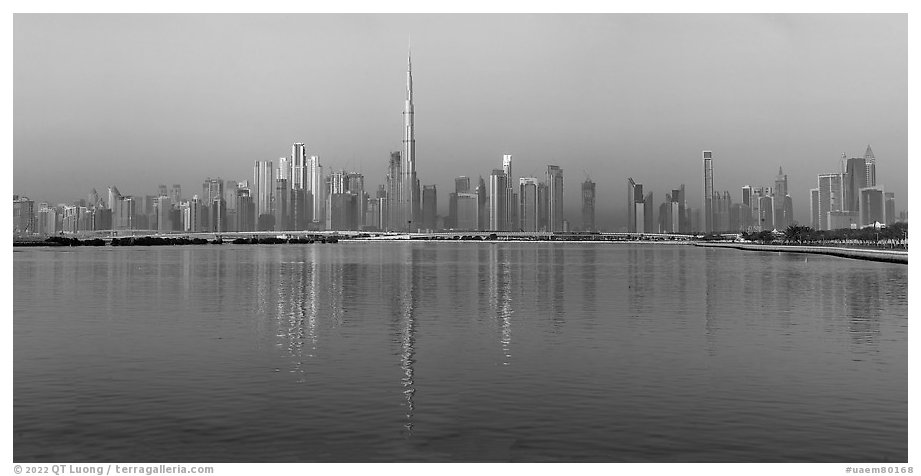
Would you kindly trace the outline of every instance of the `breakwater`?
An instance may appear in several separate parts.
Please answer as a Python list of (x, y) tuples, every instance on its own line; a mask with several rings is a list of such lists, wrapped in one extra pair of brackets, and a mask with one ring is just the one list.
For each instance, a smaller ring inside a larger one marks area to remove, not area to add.
[(854, 259), (908, 264), (908, 252), (904, 251), (846, 248), (819, 246), (781, 245), (756, 244), (752, 243), (714, 243), (698, 242), (694, 245), (704, 247), (731, 248), (747, 251), (778, 252), (821, 254)]

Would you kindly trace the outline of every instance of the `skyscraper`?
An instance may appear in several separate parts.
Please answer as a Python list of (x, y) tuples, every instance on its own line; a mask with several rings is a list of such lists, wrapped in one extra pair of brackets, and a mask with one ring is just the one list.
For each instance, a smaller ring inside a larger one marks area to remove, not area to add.
[(715, 222), (714, 220), (713, 197), (714, 190), (713, 179), (712, 151), (706, 150), (702, 152), (704, 173), (704, 204), (703, 208), (704, 216), (704, 231), (709, 233), (714, 231)]
[(158, 227), (157, 229), (159, 233), (165, 233), (172, 230), (172, 225), (170, 217), (171, 204), (171, 200), (167, 195), (162, 195), (157, 198), (158, 220)]
[(291, 165), (292, 171), (290, 181), (290, 188), (294, 190), (305, 190), (306, 172), (306, 164), (307, 160), (305, 143), (296, 143), (292, 145), (291, 158)]
[(386, 222), (384, 225), (385, 230), (396, 231), (403, 230), (403, 212), (399, 198), (402, 194), (402, 163), (401, 152), (395, 151), (390, 154), (387, 178), (387, 199)]
[(470, 186), (470, 178), (466, 176), (460, 176), (455, 178), (455, 193), (469, 193), (471, 189)]
[(480, 208), (478, 195), (474, 193), (457, 193), (457, 215), (455, 228), (461, 230), (474, 231), (480, 229)]
[(429, 230), (436, 230), (437, 224), (437, 189), (436, 185), (424, 185), (422, 191), (422, 228)]
[(206, 231), (220, 232), (227, 231), (226, 204), (223, 191), (224, 183), (221, 178), (213, 179), (209, 177), (203, 182), (203, 195), (202, 200), (203, 206), (207, 208), (207, 213), (202, 213), (202, 223)]
[[(774, 195), (774, 224), (776, 229), (781, 230), (792, 222), (792, 200), (789, 200), (787, 175), (783, 173), (782, 167), (780, 167), (778, 174), (775, 178)], [(790, 209), (788, 214), (788, 208)]]
[(512, 172), (512, 154), (505, 154), (502, 161), (503, 171), (505, 173), (507, 186), (506, 195), (506, 230), (516, 230), (520, 227), (517, 221), (518, 212), (517, 193), (514, 186), (514, 178)]
[(276, 188), (273, 205), (274, 223), (274, 227), (275, 231), (285, 231), (290, 229), (289, 226), (288, 200), (289, 196), (287, 178), (276, 178)]
[[(256, 216), (263, 215), (267, 215), (272, 213), (272, 197), (274, 189), (274, 182), (273, 165), (272, 161), (256, 161), (254, 168), (254, 182), (255, 194)], [(203, 202), (210, 207), (210, 201), (206, 200), (207, 197), (203, 197)]]
[(285, 179), (286, 186), (290, 189), (291, 181), (292, 159), (288, 157), (280, 157), (278, 160), (278, 166), (275, 171), (276, 189), (277, 191), (277, 179)]
[(539, 230), (538, 225), (538, 179), (534, 177), (523, 177), (519, 179), (519, 187), (520, 209), (519, 215), (520, 219), (520, 231), (535, 232)]
[(403, 148), (402, 153), (400, 194), (398, 198), (398, 204), (400, 211), (398, 218), (398, 223), (392, 223), (402, 230), (410, 230), (419, 226), (418, 220), (420, 213), (418, 209), (420, 201), (418, 195), (418, 189), (415, 165), (414, 114), (411, 55), (411, 51), (408, 55), (406, 83), (406, 94), (403, 113)]
[(863, 158), (851, 158), (847, 160), (844, 192), (845, 204), (844, 211), (858, 212), (860, 200), (860, 189), (867, 187), (867, 171), (866, 160)]
[(106, 205), (109, 210), (114, 210), (115, 203), (121, 196), (116, 186), (108, 187), (108, 193)]
[(485, 181), (481, 175), (478, 180), (478, 184), (476, 188), (477, 202), (477, 206), (478, 230), (482, 231), (487, 230), (489, 225), (487, 201), (487, 190)]
[(810, 195), (810, 217), (811, 227), (816, 230), (823, 229), (819, 227), (821, 224), (819, 206), (819, 188), (809, 189)]
[(844, 207), (844, 182), (842, 174), (820, 174), (818, 177), (818, 213), (819, 225), (816, 229), (825, 230), (832, 229), (829, 217), (829, 213), (842, 211)]
[(890, 192), (886, 192), (884, 193), (886, 224), (889, 225), (894, 224), (897, 220), (898, 217), (895, 214), (895, 200), (894, 193)]
[(490, 175), (489, 180), (489, 230), (496, 231), (508, 231), (508, 207), (509, 195), (508, 178), (502, 169), (494, 169)]
[(867, 187), (872, 187), (876, 186), (876, 163), (875, 156), (869, 144), (868, 145), (864, 156), (866, 171), (866, 179)]
[(595, 231), (595, 184), (588, 176), (582, 186), (582, 229), (585, 231)]
[(636, 233), (638, 221), (642, 222), (642, 220), (638, 220), (636, 202), (643, 202), (642, 188), (642, 184), (638, 184), (630, 177), (628, 177), (627, 182), (628, 199), (627, 202), (627, 233)]
[(548, 195), (548, 227), (549, 231), (563, 231), (563, 170), (559, 167), (555, 165), (548, 165), (547, 175)]
[(860, 203), (859, 207), (860, 211), (860, 217), (859, 222), (861, 227), (873, 225), (878, 222), (884, 224), (886, 223), (885, 198), (884, 192), (881, 188), (875, 187), (867, 187), (859, 190), (859, 195)]
[(310, 192), (310, 196), (304, 199), (308, 202), (312, 201), (313, 206), (312, 215), (312, 220), (315, 226), (319, 226), (323, 221), (325, 206), (325, 184), (323, 174), (323, 168), (317, 155), (311, 155), (307, 161), (307, 167), (305, 181), (305, 186), (308, 192)]

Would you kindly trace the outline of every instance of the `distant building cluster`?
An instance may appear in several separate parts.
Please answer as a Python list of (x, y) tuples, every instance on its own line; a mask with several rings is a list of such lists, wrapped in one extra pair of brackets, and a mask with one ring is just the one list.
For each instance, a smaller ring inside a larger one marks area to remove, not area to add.
[[(47, 235), (95, 231), (202, 232), (297, 231), (317, 230), (358, 231), (511, 231), (540, 232), (599, 231), (596, 215), (596, 184), (587, 176), (581, 187), (581, 223), (574, 227), (563, 216), (563, 168), (549, 164), (543, 177), (514, 177), (512, 154), (502, 155), (501, 168), (493, 169), (486, 181), (481, 175), (475, 183), (467, 176), (456, 177), (454, 191), (448, 194), (448, 215), (438, 216), (438, 193), (436, 185), (420, 185), (416, 170), (412, 66), (410, 54), (407, 64), (402, 150), (390, 152), (385, 179), (372, 196), (361, 173), (333, 169), (326, 174), (318, 156), (310, 154), (305, 143), (293, 143), (290, 154), (275, 161), (255, 161), (251, 180), (204, 179), (201, 192), (185, 198), (179, 185), (159, 185), (157, 195), (123, 195), (112, 185), (102, 197), (94, 188), (84, 200), (54, 206), (13, 195), (13, 235)], [(741, 202), (733, 203), (729, 191), (718, 192), (714, 186), (714, 152), (703, 151), (703, 209), (688, 208), (684, 183), (665, 194), (663, 203), (654, 208), (653, 193), (629, 177), (625, 227), (624, 232), (645, 233), (745, 232), (782, 229), (793, 223), (793, 204), (782, 167), (771, 186), (742, 186)], [(905, 213), (895, 216), (895, 196), (876, 184), (876, 160), (869, 145), (863, 158), (842, 159), (841, 172), (818, 175), (817, 188), (810, 190), (811, 227), (821, 230), (885, 224), (908, 220)]]
[(869, 144), (863, 157), (848, 158), (846, 154), (842, 154), (840, 172), (819, 174), (816, 188), (810, 190), (811, 227), (820, 230), (863, 227), (880, 224), (889, 224), (907, 219), (904, 212), (896, 216), (895, 197), (893, 193), (885, 192), (884, 187), (876, 182), (876, 158)]

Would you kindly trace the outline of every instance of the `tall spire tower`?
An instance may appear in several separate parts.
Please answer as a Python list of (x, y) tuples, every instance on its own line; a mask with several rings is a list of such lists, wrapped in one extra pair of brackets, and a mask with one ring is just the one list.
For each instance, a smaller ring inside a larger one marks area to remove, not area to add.
[(406, 84), (406, 93), (403, 114), (403, 148), (401, 157), (402, 165), (401, 171), (402, 175), (400, 190), (399, 206), (402, 211), (402, 223), (398, 224), (398, 229), (406, 229), (410, 231), (419, 227), (420, 214), (418, 209), (420, 203), (418, 182), (416, 177), (415, 160), (414, 117), (411, 51), (411, 44), (408, 53)]

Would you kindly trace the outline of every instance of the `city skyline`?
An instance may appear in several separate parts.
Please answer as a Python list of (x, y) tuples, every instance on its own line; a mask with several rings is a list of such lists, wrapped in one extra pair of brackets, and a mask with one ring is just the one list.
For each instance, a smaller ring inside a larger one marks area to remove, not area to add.
[[(581, 201), (579, 185), (586, 175), (591, 175), (597, 184), (597, 199), (599, 204), (596, 221), (601, 228), (614, 228), (625, 223), (621, 199), (625, 179), (631, 175), (645, 184), (647, 191), (654, 191), (658, 202), (676, 183), (688, 184), (686, 200), (690, 207), (697, 208), (702, 202), (702, 191), (699, 187), (700, 150), (714, 150), (715, 191), (731, 191), (734, 202), (742, 186), (773, 183), (772, 178), (779, 166), (783, 166), (790, 178), (789, 192), (796, 204), (794, 219), (807, 225), (810, 221), (810, 190), (816, 187), (816, 176), (837, 170), (838, 156), (843, 152), (852, 157), (860, 157), (859, 152), (867, 143), (872, 144), (880, 160), (877, 183), (884, 184), (887, 192), (894, 192), (900, 210), (907, 209), (907, 180), (901, 171), (907, 169), (907, 129), (902, 112), (907, 110), (904, 99), (907, 89), (904, 59), (898, 62), (898, 52), (906, 47), (904, 15), (579, 15), (574, 18), (549, 15), (471, 15), (457, 19), (450, 15), (400, 15), (399, 19), (431, 19), (436, 23), (451, 26), (450, 30), (473, 23), (488, 24), (501, 19), (512, 19), (510, 27), (494, 48), (508, 53), (516, 48), (518, 55), (499, 58), (500, 71), (518, 79), (516, 71), (530, 71), (543, 60), (563, 58), (559, 50), (540, 51), (521, 45), (522, 37), (514, 36), (520, 30), (529, 31), (541, 25), (555, 24), (563, 31), (572, 33), (575, 25), (594, 27), (581, 36), (573, 34), (581, 42), (564, 37), (570, 44), (593, 45), (595, 55), (601, 55), (608, 46), (613, 54), (616, 45), (602, 42), (606, 37), (598, 31), (598, 26), (613, 23), (629, 30), (640, 24), (660, 28), (671, 23), (686, 31), (689, 25), (709, 24), (724, 34), (737, 29), (739, 23), (754, 24), (761, 33), (782, 26), (793, 33), (791, 39), (811, 35), (804, 32), (805, 25), (821, 30), (831, 25), (852, 24), (856, 20), (865, 20), (872, 24), (893, 24), (895, 28), (885, 31), (889, 42), (885, 45), (894, 49), (883, 55), (876, 54), (875, 63), (881, 66), (874, 69), (876, 84), (897, 85), (888, 90), (888, 95), (876, 92), (872, 94), (859, 88), (867, 79), (848, 70), (847, 80), (838, 78), (842, 85), (851, 88), (848, 95), (818, 94), (823, 101), (850, 101), (863, 106), (869, 100), (876, 102), (879, 109), (887, 109), (890, 113), (882, 117), (877, 109), (863, 107), (867, 113), (865, 118), (852, 119), (838, 128), (824, 125), (820, 134), (806, 135), (806, 142), (801, 141), (802, 153), (792, 149), (791, 140), (782, 140), (772, 143), (762, 129), (740, 130), (738, 126), (722, 139), (714, 139), (716, 126), (726, 120), (712, 114), (701, 118), (717, 123), (698, 137), (688, 137), (701, 125), (684, 121), (686, 127), (676, 131), (677, 136), (669, 135), (669, 146), (639, 140), (633, 132), (639, 132), (639, 138), (650, 132), (641, 125), (651, 119), (641, 117), (634, 121), (612, 120), (605, 124), (593, 119), (600, 113), (614, 113), (622, 109), (585, 108), (573, 110), (578, 105), (583, 105), (588, 92), (570, 90), (570, 104), (562, 110), (552, 108), (566, 103), (549, 99), (538, 100), (553, 111), (567, 114), (541, 114), (532, 107), (530, 121), (520, 118), (522, 101), (541, 99), (537, 94), (548, 91), (545, 84), (524, 84), (519, 89), (529, 90), (531, 95), (519, 90), (511, 96), (508, 82), (501, 79), (505, 76), (485, 74), (479, 67), (466, 70), (468, 82), (479, 84), (486, 77), (493, 80), (496, 91), (485, 90), (481, 98), (473, 99), (466, 95), (474, 88), (446, 88), (445, 72), (459, 71), (436, 51), (451, 36), (451, 30), (441, 36), (433, 34), (431, 26), (413, 26), (413, 55), (417, 57), (417, 68), (408, 74), (422, 75), (417, 90), (424, 118), (420, 132), (418, 177), (421, 185), (433, 184), (445, 191), (453, 190), (452, 182), (457, 176), (486, 177), (505, 154), (514, 154), (517, 176), (511, 177), (508, 185), (517, 184), (518, 177), (543, 176), (541, 172), (548, 164), (556, 164), (567, 171), (565, 189), (565, 218), (572, 223), (579, 223)], [(131, 149), (137, 156), (129, 154), (117, 161), (98, 159), (91, 161), (83, 156), (88, 149), (99, 148), (99, 143), (75, 143), (67, 150), (72, 160), (59, 162), (63, 173), (54, 177), (44, 177), (29, 170), (45, 169), (46, 157), (40, 152), (64, 139), (60, 136), (43, 132), (61, 132), (65, 137), (75, 134), (76, 124), (56, 116), (50, 123), (34, 124), (42, 111), (36, 111), (36, 94), (43, 93), (53, 98), (65, 92), (58, 80), (44, 78), (36, 84), (27, 80), (35, 73), (53, 64), (53, 57), (68, 49), (57, 39), (37, 39), (33, 35), (49, 23), (58, 23), (61, 31), (85, 28), (90, 24), (102, 22), (103, 31), (93, 36), (96, 41), (121, 28), (120, 23), (127, 23), (139, 27), (137, 40), (142, 44), (158, 39), (156, 33), (168, 25), (176, 26), (183, 35), (182, 25), (200, 23), (226, 34), (227, 23), (237, 24), (240, 17), (252, 18), (257, 27), (263, 24), (277, 25), (287, 21), (272, 15), (223, 15), (157, 15), (155, 19), (142, 15), (116, 16), (125, 22), (113, 22), (92, 16), (79, 20), (67, 15), (56, 15), (53, 20), (37, 15), (16, 15), (14, 90), (16, 106), (14, 113), (14, 193), (54, 203), (71, 201), (85, 196), (90, 189), (114, 185), (129, 194), (153, 193), (157, 183), (181, 184), (183, 190), (194, 190), (203, 177), (220, 176), (225, 179), (246, 180), (246, 164), (274, 160), (294, 142), (305, 142), (309, 155), (318, 155), (320, 162), (330, 170), (346, 169), (363, 173), (369, 180), (368, 191), (385, 180), (387, 164), (386, 154), (403, 148), (395, 137), (394, 91), (375, 95), (365, 94), (363, 103), (376, 119), (368, 134), (361, 132), (352, 140), (336, 140), (331, 137), (340, 132), (343, 116), (324, 114), (332, 125), (325, 127), (313, 127), (309, 125), (315, 114), (304, 113), (305, 126), (286, 124), (281, 132), (274, 129), (262, 131), (264, 135), (253, 135), (249, 142), (237, 142), (240, 138), (232, 134), (225, 136), (211, 129), (217, 126), (205, 122), (196, 130), (182, 132), (177, 138), (187, 140), (192, 144), (215, 134), (225, 139), (211, 144), (221, 159), (216, 163), (210, 163), (208, 158), (185, 160), (182, 165), (171, 165), (171, 156), (185, 157), (191, 147), (183, 147), (180, 140), (165, 144), (157, 141), (146, 142), (140, 147), (135, 143)], [(371, 76), (356, 89), (348, 89), (359, 81), (350, 75), (342, 85), (324, 91), (339, 99), (345, 89), (355, 93), (365, 92), (363, 88), (374, 83), (392, 84), (390, 73), (392, 52), (383, 52), (385, 46), (378, 46), (372, 59), (381, 65), (380, 70), (367, 65), (367, 71)], [(464, 96), (470, 108), (490, 106), (479, 115), (481, 128), (492, 127), (482, 141), (475, 142), (477, 153), (470, 152), (470, 143), (465, 139), (472, 129), (461, 120), (466, 116), (464, 107), (445, 110), (446, 97)], [(808, 68), (788, 70), (789, 75), (805, 78), (804, 84), (790, 85), (768, 75), (760, 83), (761, 88), (796, 91), (800, 100), (811, 99), (817, 78), (810, 78)], [(812, 37), (803, 43), (822, 53), (841, 61), (840, 55), (846, 50), (851, 61), (882, 47), (882, 42), (862, 45), (863, 49), (837, 43), (833, 48)], [(355, 33), (354, 23), (370, 23), (369, 31), (373, 31), (394, 16), (364, 15), (294, 15), (299, 19), (314, 21), (317, 17), (329, 19)], [(80, 70), (85, 80), (107, 71), (116, 75), (134, 73), (129, 45), (116, 52), (125, 55), (100, 70)], [(553, 122), (567, 115), (575, 126), (564, 131), (575, 135), (516, 134), (513, 129), (541, 123), (552, 127), (568, 121)], [(766, 112), (774, 112), (769, 122), (784, 121), (786, 133), (779, 135), (786, 139), (806, 120), (794, 114), (776, 114), (780, 107), (776, 105)], [(747, 96), (731, 101), (708, 90), (714, 105), (724, 109), (737, 103), (739, 109), (755, 100)], [(84, 105), (86, 112), (97, 114), (112, 108), (104, 103), (119, 95), (95, 91), (101, 105)], [(127, 137), (109, 135), (102, 148), (107, 156), (119, 151)], [(575, 76), (588, 82), (593, 92), (598, 92), (600, 79), (590, 73), (606, 70), (583, 68)], [(604, 129), (613, 130), (614, 140), (608, 142), (610, 156), (589, 160), (609, 138), (599, 141)], [(124, 113), (135, 122), (144, 123), (152, 105), (138, 99), (143, 107)], [(386, 132), (386, 144), (374, 147), (375, 151), (358, 153), (353, 143), (377, 142), (381, 131)], [(73, 114), (81, 109), (72, 103), (81, 101), (70, 95), (64, 98), (62, 112)], [(229, 108), (246, 102), (245, 96), (215, 95), (227, 101), (224, 106)], [(659, 117), (659, 126), (649, 128), (668, 130), (668, 123), (683, 123), (678, 117)], [(383, 120), (373, 105), (379, 102), (390, 104), (389, 119)], [(699, 95), (671, 95), (678, 104), (699, 101)], [(282, 134), (290, 134), (295, 128), (301, 132), (281, 143), (268, 144), (269, 140)], [(456, 55), (481, 51), (473, 47), (466, 49), (450, 44), (448, 50)], [(155, 79), (163, 77), (154, 74), (149, 87), (138, 86), (136, 92), (148, 92), (161, 86)], [(668, 52), (662, 50), (667, 42), (663, 41), (644, 49), (663, 55)], [(406, 34), (388, 34), (381, 37), (394, 38), (403, 35), (401, 48), (395, 49), (406, 55)], [(240, 150), (225, 158), (221, 150), (231, 142)], [(644, 159), (620, 158), (621, 152), (638, 149), (642, 153), (634, 154)], [(259, 142), (263, 151), (248, 157), (239, 157)], [(664, 113), (666, 104), (657, 96), (649, 104)], [(270, 105), (254, 109), (270, 117), (276, 111)], [(864, 127), (866, 140), (859, 140), (853, 122)], [(484, 64), (497, 65), (497, 54), (486, 54)], [(195, 76), (196, 68), (188, 71), (190, 84), (194, 85), (202, 81)], [(290, 90), (292, 102), (310, 92)], [(77, 45), (93, 41), (85, 35), (75, 35)], [(447, 215), (444, 191), (438, 215)], [(140, 133), (138, 128), (123, 129), (125, 136), (134, 136)], [(752, 70), (736, 65), (736, 74), (752, 74)], [(317, 79), (322, 82), (344, 77), (331, 74)], [(350, 44), (353, 49), (368, 48), (367, 43), (359, 42)], [(155, 57), (158, 50), (155, 45), (147, 44), (149, 54)], [(708, 61), (719, 64), (720, 51), (716, 51)], [(756, 122), (765, 120), (762, 113), (746, 118)], [(35, 58), (30, 52), (42, 51), (53, 53)], [(567, 62), (582, 65), (587, 58), (576, 58)], [(550, 71), (550, 76), (559, 82), (576, 78), (560, 78)], [(748, 165), (738, 159), (744, 156), (753, 157)], [(597, 97), (609, 103), (611, 95), (602, 94)], [(679, 116), (691, 111), (681, 106), (677, 111)], [(111, 132), (110, 125), (98, 129), (98, 133)], [(874, 27), (853, 32), (859, 37)], [(446, 133), (444, 129), (453, 120), (458, 122)], [(214, 84), (215, 89), (224, 89), (223, 80)], [(640, 90), (643, 96), (650, 100), (650, 90)], [(202, 53), (207, 48), (193, 44), (193, 48)], [(305, 81), (304, 90), (314, 90), (309, 81)], [(361, 109), (353, 103), (348, 110), (353, 112)], [(565, 139), (578, 139), (577, 148)], [(158, 133), (166, 133), (168, 128), (161, 124)], [(558, 153), (561, 145), (570, 152), (563, 154)], [(42, 190), (39, 183), (48, 183), (47, 192)], [(750, 39), (765, 39), (752, 32)], [(890, 126), (882, 133), (880, 122)], [(157, 73), (153, 64), (148, 64), (151, 73)], [(351, 149), (353, 158), (342, 158)], [(280, 37), (264, 41), (283, 41)], [(133, 170), (142, 173), (123, 175)], [(901, 96), (901, 102), (889, 96)], [(778, 61), (777, 57), (768, 56), (769, 60)], [(411, 162), (415, 163), (415, 146)], [(586, 37), (595, 41), (585, 44)], [(316, 134), (317, 140), (311, 140), (312, 133)], [(578, 120), (572, 121), (574, 111)], [(643, 58), (631, 57), (636, 62)], [(667, 165), (663, 156), (669, 156)], [(821, 144), (822, 153), (816, 152)], [(885, 140), (895, 136), (898, 140)], [(511, 68), (512, 63), (520, 69)], [(142, 181), (149, 177), (150, 183)], [(758, 68), (767, 68), (767, 63)]]

